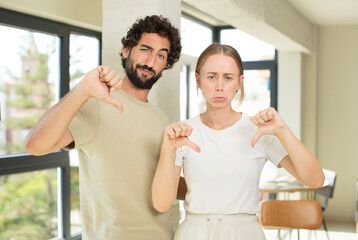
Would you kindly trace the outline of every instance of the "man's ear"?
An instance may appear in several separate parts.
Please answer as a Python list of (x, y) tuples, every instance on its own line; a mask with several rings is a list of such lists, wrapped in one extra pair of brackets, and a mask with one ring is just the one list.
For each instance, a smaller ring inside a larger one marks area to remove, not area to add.
[(123, 47), (122, 52), (124, 58), (128, 58), (129, 52), (130, 52), (130, 48), (128, 47)]

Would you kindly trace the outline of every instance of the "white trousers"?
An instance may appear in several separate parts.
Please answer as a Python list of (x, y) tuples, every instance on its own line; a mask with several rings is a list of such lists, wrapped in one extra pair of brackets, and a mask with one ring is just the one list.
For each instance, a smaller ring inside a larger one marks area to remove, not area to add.
[(229, 215), (196, 214), (188, 213), (187, 211), (185, 220), (181, 224), (176, 232), (174, 240), (266, 240), (263, 230), (259, 224), (256, 215), (241, 214)]

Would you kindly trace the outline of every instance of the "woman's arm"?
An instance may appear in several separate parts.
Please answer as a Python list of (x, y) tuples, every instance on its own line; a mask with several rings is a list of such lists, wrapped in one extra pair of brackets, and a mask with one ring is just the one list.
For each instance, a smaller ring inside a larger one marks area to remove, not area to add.
[(315, 157), (299, 140), (292, 132), (274, 108), (269, 108), (252, 117), (251, 120), (258, 128), (258, 130), (252, 141), (252, 146), (254, 146), (259, 138), (263, 135), (275, 135), (279, 140), (289, 154), (279, 163), (282, 166), (302, 183), (307, 186), (315, 188), (322, 187), (324, 180), (324, 175), (321, 166)]
[(182, 146), (186, 145), (190, 147), (195, 151), (200, 152), (200, 148), (195, 144), (188, 139), (192, 132), (192, 128), (188, 125), (184, 123), (177, 122), (167, 126), (164, 134), (160, 157), (155, 174), (152, 185), (152, 196), (153, 204), (154, 208), (160, 212), (164, 212), (170, 209), (177, 197), (178, 186), (180, 177), (181, 167), (174, 164), (176, 155), (176, 149)]

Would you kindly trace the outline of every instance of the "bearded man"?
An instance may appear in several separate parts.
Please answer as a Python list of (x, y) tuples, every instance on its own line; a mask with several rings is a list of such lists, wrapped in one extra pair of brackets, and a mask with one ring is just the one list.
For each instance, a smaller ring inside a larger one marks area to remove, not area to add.
[(154, 83), (160, 78), (163, 71), (172, 67), (179, 60), (181, 47), (178, 29), (172, 26), (168, 19), (158, 16), (148, 16), (135, 22), (122, 40), (123, 46), (121, 56), (126, 75), (122, 78), (107, 66), (100, 66), (87, 73), (80, 83), (47, 112), (32, 129), (26, 139), (25, 146), (29, 153), (35, 155), (42, 155), (61, 149), (78, 149), (79, 156), (80, 186), (80, 196), (82, 220), (82, 239), (99, 240), (128, 240), (145, 239), (168, 240), (173, 239), (175, 227), (178, 223), (177, 215), (172, 210), (165, 213), (159, 213), (153, 208), (151, 198), (151, 185), (159, 157), (164, 129), (169, 122), (165, 114), (159, 109), (147, 101), (147, 96)]

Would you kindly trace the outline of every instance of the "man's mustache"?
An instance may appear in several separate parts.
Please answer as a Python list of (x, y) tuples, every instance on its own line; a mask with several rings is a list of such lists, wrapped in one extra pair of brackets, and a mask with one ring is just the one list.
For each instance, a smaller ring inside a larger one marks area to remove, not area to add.
[(137, 68), (143, 69), (151, 72), (155, 75), (154, 76), (156, 75), (156, 71), (151, 67), (148, 67), (148, 65), (143, 65), (137, 64), (136, 67)]

